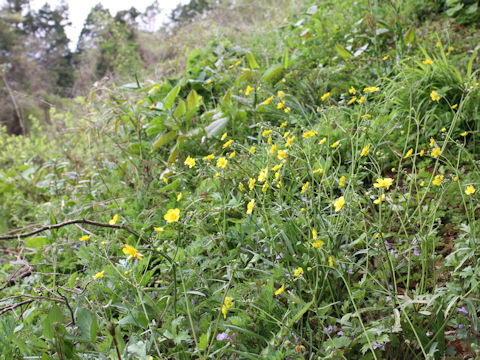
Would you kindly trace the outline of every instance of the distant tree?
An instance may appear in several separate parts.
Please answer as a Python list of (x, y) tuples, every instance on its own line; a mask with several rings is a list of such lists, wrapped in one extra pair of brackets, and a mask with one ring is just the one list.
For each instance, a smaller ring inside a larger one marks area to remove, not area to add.
[(220, 3), (220, 0), (190, 0), (189, 4), (180, 4), (174, 9), (172, 11), (170, 15), (170, 19), (174, 22), (178, 23), (182, 23), (190, 21), (197, 16), (202, 14), (215, 8), (216, 4)]

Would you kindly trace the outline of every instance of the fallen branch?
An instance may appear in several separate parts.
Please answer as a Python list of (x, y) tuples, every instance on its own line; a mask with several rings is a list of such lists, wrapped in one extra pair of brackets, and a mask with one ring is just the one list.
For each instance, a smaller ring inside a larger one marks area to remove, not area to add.
[(74, 220), (69, 220), (61, 223), (50, 225), (44, 226), (40, 228), (30, 232), (21, 234), (5, 235), (0, 236), (0, 240), (5, 240), (26, 238), (37, 234), (46, 231), (63, 227), (68, 225), (75, 224), (87, 224), (100, 227), (114, 228), (118, 229), (122, 229), (140, 238), (141, 238), (140, 234), (128, 227), (124, 225), (122, 225), (103, 223), (86, 219), (76, 219)]

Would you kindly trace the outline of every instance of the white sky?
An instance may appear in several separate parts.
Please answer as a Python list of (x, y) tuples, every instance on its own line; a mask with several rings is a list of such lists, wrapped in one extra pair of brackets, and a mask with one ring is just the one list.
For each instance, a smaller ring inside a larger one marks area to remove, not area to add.
[[(142, 13), (147, 6), (151, 5), (155, 0), (137, 0), (133, 1), (123, 0), (65, 0), (69, 7), (69, 19), (73, 25), (65, 29), (70, 42), (70, 48), (74, 49), (85, 20), (91, 10), (96, 4), (101, 3), (105, 8), (109, 9), (112, 15), (115, 15), (117, 11), (130, 9), (133, 6)], [(176, 7), (178, 3), (187, 3), (189, 0), (157, 0), (162, 10), (162, 21), (164, 21), (170, 13), (172, 9)], [(61, 3), (61, 0), (31, 0), (31, 7), (34, 9), (40, 9), (45, 3), (49, 3), (52, 8)]]

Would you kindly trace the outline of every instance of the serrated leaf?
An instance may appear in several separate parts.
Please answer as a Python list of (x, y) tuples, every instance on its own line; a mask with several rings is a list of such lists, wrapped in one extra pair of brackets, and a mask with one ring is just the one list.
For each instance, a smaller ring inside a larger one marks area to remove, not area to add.
[(337, 43), (335, 46), (337, 52), (344, 60), (348, 60), (349, 58), (353, 56), (353, 54), (349, 51), (339, 44)]

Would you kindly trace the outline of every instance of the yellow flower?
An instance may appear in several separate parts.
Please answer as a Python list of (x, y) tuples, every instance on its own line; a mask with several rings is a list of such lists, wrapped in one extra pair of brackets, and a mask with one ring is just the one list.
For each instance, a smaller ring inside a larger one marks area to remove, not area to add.
[(314, 136), (317, 134), (318, 134), (318, 132), (313, 130), (310, 130), (310, 131), (303, 133), (302, 137), (306, 139)]
[(377, 205), (384, 201), (385, 201), (386, 196), (384, 195), (386, 194), (382, 194), (378, 199), (374, 200), (374, 204), (378, 204)]
[(287, 138), (290, 134), (290, 131), (288, 131), (284, 133), (283, 138)]
[(285, 95), (285, 92), (284, 92), (280, 90), (277, 92), (277, 98), (278, 96), (281, 100)]
[(189, 156), (188, 156), (184, 163), (184, 164), (189, 166), (189, 168), (191, 168), (195, 166), (195, 159)]
[(273, 144), (270, 149), (269, 152), (269, 153), (273, 153), (272, 154), (276, 151), (276, 146), (277, 145)]
[(436, 175), (433, 181), (432, 182), (434, 185), (439, 186), (442, 184), (444, 177), (444, 175)]
[(254, 146), (253, 146), (251, 146), (249, 150), (251, 154), (252, 152), (252, 154), (255, 153), (256, 149)]
[(382, 60), (385, 61), (389, 59), (389, 55), (387, 55), (383, 57)]
[(274, 131), (270, 129), (271, 130), (265, 130), (262, 132), (262, 136), (265, 137), (267, 137)]
[(282, 109), (285, 105), (285, 101), (282, 101), (277, 104), (277, 109)]
[(348, 91), (350, 94), (354, 95), (356, 94), (356, 90), (352, 85)]
[(462, 137), (466, 137), (468, 134), (468, 132), (466, 131), (460, 134)]
[(135, 248), (127, 244), (124, 244), (122, 251), (125, 255), (129, 255), (128, 259), (133, 258), (137, 258), (140, 260), (142, 260), (143, 256), (143, 254), (139, 253)]
[(432, 157), (437, 158), (442, 154), (442, 150), (438, 147), (436, 147), (432, 150), (431, 155)]
[(429, 147), (434, 147), (435, 145), (435, 141), (432, 136), (430, 139), (429, 145), (431, 146)]
[(379, 178), (375, 181), (377, 181), (374, 185), (375, 188), (380, 188), (385, 187), (388, 191), (394, 180), (391, 178), (382, 178), (384, 179)]
[(222, 148), (224, 149), (231, 145), (233, 142), (233, 140), (231, 140), (227, 141), (227, 142), (223, 144)]
[(299, 277), (303, 275), (304, 273), (303, 269), (301, 268), (303, 267), (298, 267), (300, 268), (294, 269), (294, 276), (298, 278)]
[(272, 141), (272, 139), (270, 135), (268, 138), (267, 144), (268, 142), (268, 145), (271, 145)]
[(323, 173), (323, 169), (321, 168), (319, 168), (315, 170), (314, 169), (313, 174), (318, 174), (316, 173), (321, 174)]
[(177, 222), (179, 220), (180, 216), (180, 210), (177, 208), (173, 209), (169, 209), (165, 215), (164, 214), (164, 219), (169, 223)]
[(90, 239), (92, 235), (85, 235), (81, 237), (80, 236), (79, 241), (86, 241)]
[(371, 115), (370, 114), (366, 114), (362, 116), (362, 119), (367, 120), (365, 119), (370, 119), (371, 117)]
[(248, 85), (245, 91), (245, 95), (248, 96), (254, 89), (255, 88), (251, 87)]
[(207, 80), (206, 83), (207, 84), (209, 84), (213, 82), (213, 78), (212, 80), (211, 78)]
[(242, 182), (240, 182), (238, 186), (238, 187), (240, 191), (244, 191), (245, 189), (245, 188)]
[(324, 94), (321, 98), (322, 101), (324, 101), (330, 96), (330, 92), (328, 92)]
[(111, 220), (110, 219), (108, 223), (110, 224), (108, 225), (115, 225), (119, 219), (119, 215), (117, 214), (115, 214), (113, 218)]
[(436, 101), (440, 100), (440, 97), (437, 91), (433, 90), (430, 95), (430, 96), (432, 100), (432, 101)]
[(353, 97), (348, 101), (347, 105), (351, 105), (353, 103), (357, 100), (357, 97), (355, 96)]
[(333, 257), (331, 256), (329, 256), (329, 266), (332, 267), (333, 267)]
[(370, 144), (367, 144), (363, 149), (360, 155), (361, 157), (366, 156), (369, 154), (370, 148)]
[(226, 319), (227, 309), (225, 305), (222, 305), (221, 311), (224, 317), (224, 319)]
[(256, 179), (254, 178), (250, 178), (249, 181), (249, 185), (248, 185), (250, 190), (252, 190), (254, 187), (254, 183), (255, 185)]
[(446, 132), (446, 128), (444, 126), (441, 130), (441, 132)]
[(449, 46), (446, 53), (447, 56), (451, 54), (450, 53), (454, 50), (454, 47), (453, 46)]
[(163, 180), (165, 184), (168, 184), (168, 178), (167, 180), (166, 176), (163, 176), (162, 180)]
[(268, 173), (268, 168), (264, 168), (266, 169), (261, 169), (258, 177), (258, 181), (260, 182), (264, 182), (266, 180)]
[(290, 107), (286, 107), (284, 110), (285, 113), (289, 113), (291, 110), (291, 108)]
[(159, 232), (163, 232), (164, 230), (164, 228), (162, 227), (154, 227), (154, 231)]
[(221, 139), (222, 141), (228, 136), (227, 132), (226, 132), (222, 135)]
[(312, 229), (312, 236), (313, 240), (316, 240), (318, 235), (316, 229)]
[(228, 163), (227, 159), (224, 157), (220, 157), (217, 161), (217, 167), (225, 168)]
[(284, 291), (284, 284), (282, 284), (282, 286), (277, 290), (276, 290), (274, 294), (277, 295), (279, 295), (283, 293)]
[(279, 127), (281, 129), (287, 126), (288, 123), (286, 121), (282, 123)]
[(305, 192), (307, 189), (309, 185), (309, 184), (308, 180), (302, 187), (301, 194), (305, 193)]
[(457, 182), (459, 179), (458, 175), (457, 177), (456, 175), (453, 180), (455, 182)]
[(364, 102), (365, 101), (365, 97), (363, 96), (362, 96), (358, 99), (358, 103), (360, 104)]
[(340, 177), (339, 181), (339, 185), (340, 187), (344, 187), (346, 182), (346, 180), (345, 176), (341, 176), (343, 177)]
[(426, 150), (422, 149), (419, 154), (421, 158), (422, 157), (423, 157), (425, 152), (425, 151)]
[(235, 156), (236, 152), (234, 150), (233, 152), (229, 154), (228, 158), (231, 159)]
[(422, 180), (419, 185), (422, 187), (425, 185), (425, 181)]
[(202, 160), (209, 161), (213, 159), (214, 159), (214, 155), (213, 153), (208, 155), (202, 158), (204, 159)]
[(255, 200), (256, 199), (251, 199), (249, 203), (247, 205), (247, 210), (246, 214), (252, 214), (253, 208), (254, 208)]
[(268, 182), (265, 182), (263, 186), (262, 187), (262, 192), (265, 193), (266, 193), (266, 190), (267, 192), (269, 186)]
[(434, 62), (430, 59), (425, 59), (427, 60), (423, 60), (422, 63), (426, 65), (434, 64), (432, 63)]
[(280, 173), (278, 170), (275, 174), (275, 180), (278, 181), (280, 177)]
[(335, 142), (331, 145), (330, 146), (331, 148), (335, 148), (339, 146), (340, 145), (340, 141), (337, 141)]
[(453, 104), (455, 105), (451, 106), (452, 111), (453, 110), (457, 108), (458, 106), (458, 104)]
[(289, 147), (292, 145), (295, 138), (295, 136), (291, 136), (293, 137), (288, 138), (286, 142), (286, 145), (284, 146)]
[(274, 98), (273, 94), (271, 97), (267, 98), (264, 102), (264, 104), (268, 105)]
[(370, 87), (363, 88), (365, 89), (362, 91), (366, 92), (370, 92), (372, 93), (378, 91), (378, 88), (374, 86)]
[(177, 201), (180, 201), (182, 198), (182, 193), (180, 192), (177, 196)]
[(409, 149), (411, 150), (408, 150), (406, 154), (403, 158), (406, 159), (410, 157), (413, 153), (413, 148)]
[(103, 277), (104, 275), (104, 271), (100, 271), (102, 272), (99, 272), (92, 276), (94, 280), (95, 279), (99, 279)]
[(277, 156), (278, 159), (281, 160), (285, 159), (287, 155), (287, 151), (285, 150), (279, 150)]
[(272, 171), (276, 171), (282, 168), (283, 164), (284, 163), (282, 163), (275, 165), (272, 169)]
[(325, 136), (324, 138), (322, 138), (319, 142), (320, 145), (324, 144), (326, 141), (327, 140)]
[(466, 196), (467, 195), (470, 195), (474, 193), (475, 193), (476, 190), (475, 189), (472, 185), (468, 185), (465, 191)]
[(324, 243), (322, 240), (319, 239), (317, 240), (316, 241), (312, 243), (312, 246), (317, 249), (321, 249), (323, 247)]
[(337, 212), (341, 210), (345, 203), (345, 200), (343, 196), (342, 196), (335, 200), (333, 204), (335, 208), (335, 212)]

